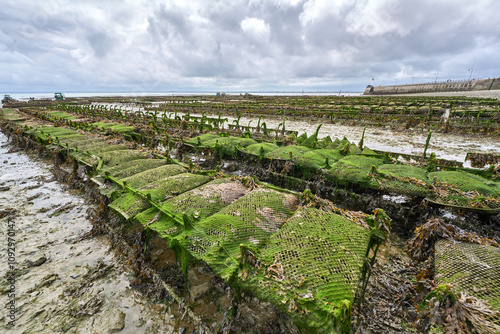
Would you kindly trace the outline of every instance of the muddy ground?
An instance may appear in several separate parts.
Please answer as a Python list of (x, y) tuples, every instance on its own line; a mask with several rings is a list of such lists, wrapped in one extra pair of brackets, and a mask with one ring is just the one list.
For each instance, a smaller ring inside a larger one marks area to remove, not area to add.
[(5, 306), (10, 301), (11, 287), (5, 278), (8, 271), (7, 252), (7, 227), (9, 220), (15, 227), (15, 266), (18, 270), (15, 282), (15, 326), (8, 325), (11, 320), (4, 306), (0, 314), (0, 332), (7, 333), (152, 333), (172, 333), (184, 329), (176, 326), (169, 304), (151, 301), (130, 287), (131, 275), (110, 247), (110, 242), (106, 236), (91, 237), (92, 224), (87, 217), (87, 210), (93, 207), (85, 201), (82, 193), (54, 180), (50, 162), (37, 158), (36, 154), (13, 150), (7, 143), (7, 138), (0, 132), (0, 250), (2, 254), (0, 265), (0, 305)]

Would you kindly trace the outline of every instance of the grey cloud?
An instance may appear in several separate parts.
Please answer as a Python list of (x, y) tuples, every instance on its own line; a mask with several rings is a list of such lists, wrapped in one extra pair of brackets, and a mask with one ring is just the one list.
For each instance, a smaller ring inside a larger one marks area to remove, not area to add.
[[(473, 66), (476, 76), (499, 76), (500, 26), (493, 24), (500, 9), (500, 3), (491, 0), (453, 1), (340, 0), (333, 3), (326, 0), (306, 0), (291, 2), (283, 0), (267, 1), (248, 0), (192, 1), (179, 3), (142, 1), (137, 2), (103, 1), (74, 2), (63, 4), (64, 0), (54, 0), (47, 6), (39, 6), (33, 1), (6, 2), (0, 14), (0, 70), (6, 74), (0, 81), (0, 90), (66, 89), (71, 90), (160, 90), (250, 88), (258, 90), (267, 88), (298, 89), (362, 90), (373, 76), (378, 81), (409, 81), (413, 75), (418, 80), (433, 80), (437, 71), (440, 78), (466, 78), (466, 69)], [(241, 22), (247, 19), (249, 23), (261, 25), (253, 32), (250, 24), (244, 32)]]

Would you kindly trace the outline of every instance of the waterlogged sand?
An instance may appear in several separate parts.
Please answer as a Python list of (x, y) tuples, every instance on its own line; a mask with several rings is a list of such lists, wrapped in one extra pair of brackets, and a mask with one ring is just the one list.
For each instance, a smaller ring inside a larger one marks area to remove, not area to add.
[[(77, 192), (65, 190), (65, 186), (54, 180), (48, 164), (22, 152), (8, 153), (7, 137), (0, 133), (0, 250), (2, 254), (0, 264), (0, 333), (55, 333), (59, 332), (74, 333), (171, 333), (174, 328), (169, 322), (174, 319), (166, 305), (149, 302), (141, 295), (129, 287), (131, 278), (109, 249), (109, 240), (105, 237), (93, 238), (88, 235), (92, 225), (85, 216), (88, 206)], [(11, 328), (6, 307), (9, 301), (10, 286), (5, 279), (8, 270), (7, 255), (7, 222), (9, 218), (15, 224), (15, 251), (18, 273), (15, 283), (15, 326)]]

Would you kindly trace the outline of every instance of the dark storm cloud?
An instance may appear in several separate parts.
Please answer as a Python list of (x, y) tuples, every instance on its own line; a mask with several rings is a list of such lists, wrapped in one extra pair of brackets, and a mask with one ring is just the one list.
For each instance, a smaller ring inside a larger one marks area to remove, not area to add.
[(319, 89), (323, 88), (361, 90), (374, 78), (376, 83), (423, 81), (434, 80), (436, 74), (443, 79), (466, 78), (472, 66), (476, 77), (499, 76), (500, 25), (496, 24), (500, 4), (494, 0), (464, 1), (340, 0), (292, 0), (146, 1), (100, 1), (74, 2), (66, 0), (50, 0), (42, 5), (34, 1), (6, 1), (0, 14), (0, 86), (2, 90), (58, 89), (63, 90), (131, 90), (136, 91), (198, 89), (202, 90)]

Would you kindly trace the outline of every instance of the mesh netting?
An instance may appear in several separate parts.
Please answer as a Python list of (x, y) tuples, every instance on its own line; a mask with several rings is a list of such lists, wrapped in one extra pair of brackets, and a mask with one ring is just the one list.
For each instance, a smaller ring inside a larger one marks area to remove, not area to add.
[[(320, 149), (316, 150), (310, 151), (297, 158), (296, 162), (301, 166), (307, 167), (315, 169), (330, 168), (330, 163), (331, 164), (339, 160), (344, 157), (337, 151), (329, 149)], [(328, 166), (326, 163), (328, 158)]]
[[(495, 213), (500, 211), (500, 179), (476, 175), (476, 171), (470, 170), (427, 172), (427, 167), (421, 167), (399, 164), (383, 164), (386, 160), (383, 156), (366, 147), (361, 150), (345, 138), (341, 141), (337, 139), (333, 141), (328, 137), (318, 141), (315, 135), (308, 137), (304, 134), (296, 139), (299, 144), (279, 147), (272, 143), (262, 143), (249, 145), (241, 151), (257, 157), (284, 160), (292, 160), (294, 173), (301, 169), (300, 176), (307, 179), (318, 173), (322, 169), (328, 169), (327, 179), (336, 185), (354, 186), (385, 191), (391, 193), (413, 196), (426, 197), (430, 201), (441, 205), (452, 206), (488, 213)], [(215, 148), (220, 152), (231, 155), (235, 154), (235, 145), (243, 138), (229, 137), (216, 137), (205, 135), (190, 140), (194, 143), (200, 141), (204, 146)]]
[(149, 194), (154, 202), (162, 202), (169, 198), (176, 196), (194, 188), (198, 187), (207, 182), (210, 181), (210, 177), (202, 175), (186, 173), (180, 174), (150, 183), (140, 189), (140, 193), (145, 196)]
[(146, 199), (149, 194), (150, 200), (154, 202), (163, 202), (168, 198), (199, 186), (209, 181), (211, 179), (207, 176), (185, 173), (183, 173), (149, 183), (138, 190), (130, 189), (123, 194), (109, 205), (110, 207), (118, 212), (127, 219), (131, 219), (141, 212), (149, 208), (151, 203)]
[(67, 128), (54, 127), (44, 126), (39, 128), (38, 127), (37, 131), (42, 131), (55, 137), (56, 136), (61, 136), (75, 134), (75, 132), (74, 130), (66, 129)]
[(278, 230), (297, 208), (298, 200), (295, 196), (265, 189), (259, 189), (251, 192), (230, 204), (215, 214), (199, 222), (192, 231), (180, 240), (180, 244), (191, 252), (194, 257), (203, 260), (217, 273), (227, 280), (235, 270), (236, 258), (240, 250), (240, 244), (257, 248), (264, 246), (270, 234)]
[[(435, 244), (435, 270), (436, 274), (435, 279), (437, 284), (450, 283), (455, 291), (465, 291), (469, 294), (477, 298), (487, 301), (493, 310), (500, 312), (500, 248), (493, 246), (459, 242), (446, 240), (441, 240)], [(497, 316), (489, 320), (500, 326), (500, 313)]]
[(212, 215), (218, 212), (223, 208), (248, 193), (249, 190), (239, 182), (228, 179), (217, 179), (207, 183), (202, 186), (170, 199), (164, 203), (163, 207), (168, 210), (174, 213), (180, 213), (184, 212), (191, 216), (195, 215), (199, 219), (203, 219)]
[(88, 151), (95, 155), (97, 155), (101, 153), (113, 151), (125, 150), (129, 149), (126, 146), (122, 145), (111, 145), (107, 143), (104, 141), (99, 141), (95, 140), (97, 141), (90, 141), (80, 144), (79, 142), (78, 145), (79, 149), (83, 151)]
[(272, 302), (295, 319), (298, 324), (302, 324), (318, 332), (331, 331), (334, 327), (333, 310), (341, 305), (342, 300), (353, 302), (371, 232), (339, 215), (323, 212), (313, 208), (308, 208), (297, 213), (269, 238), (269, 243), (260, 254), (248, 251), (243, 260), (246, 265), (239, 275), (241, 281), (240, 285), (254, 292), (258, 297)]
[(138, 194), (131, 192), (126, 192), (112, 202), (109, 206), (112, 209), (116, 211), (126, 219), (128, 220), (132, 218), (141, 212), (149, 208), (150, 204), (146, 199)]
[(218, 138), (223, 138), (219, 135), (211, 133), (207, 133), (194, 138), (192, 138), (186, 141), (186, 143), (193, 145), (203, 144), (210, 140)]
[(63, 112), (57, 111), (47, 111), (47, 114), (50, 116), (59, 117), (57, 118), (66, 119), (75, 119), (78, 117), (73, 116)]
[(267, 158), (283, 160), (290, 160), (291, 158), (290, 154), (292, 155), (292, 159), (294, 157), (302, 156), (305, 153), (311, 150), (308, 147), (296, 145), (290, 145), (292, 146), (287, 146), (281, 147), (269, 153), (265, 156)]
[(167, 164), (167, 161), (162, 159), (139, 159), (135, 160), (122, 163), (124, 164), (105, 169), (117, 178), (125, 178), (135, 174), (140, 173), (147, 170), (162, 166)]
[(215, 138), (207, 141), (203, 143), (204, 146), (211, 147), (215, 147), (217, 143), (223, 145), (228, 145), (235, 146), (239, 144), (243, 147), (246, 147), (258, 143), (254, 140), (249, 138), (227, 137), (218, 137), (220, 138)]
[[(426, 170), (425, 169), (407, 165), (397, 164), (384, 164), (379, 167), (378, 171), (384, 178), (379, 185), (380, 189), (395, 193), (413, 196), (425, 196), (429, 194), (429, 190), (428, 187), (429, 183)], [(409, 182), (411, 178), (413, 182)]]
[(256, 144), (250, 145), (245, 148), (245, 151), (250, 154), (255, 155), (260, 157), (264, 157), (271, 152), (277, 150), (279, 147), (277, 145), (270, 143), (260, 143)]
[(338, 182), (342, 184), (356, 184), (362, 187), (378, 188), (378, 183), (371, 180), (371, 178), (368, 174), (370, 173), (371, 166), (377, 167), (382, 164), (383, 160), (361, 155), (350, 155), (345, 157), (333, 164), (329, 172), (334, 178)]
[[(161, 210), (176, 215), (185, 213), (193, 222), (206, 218), (218, 212), (223, 208), (246, 194), (249, 190), (241, 185), (241, 183), (225, 178), (221, 178), (209, 182), (199, 187), (186, 192), (168, 200), (162, 204)], [(160, 210), (154, 207), (139, 214), (135, 217), (142, 224), (147, 226), (164, 237), (168, 237), (183, 230), (177, 221), (170, 216), (163, 214), (158, 215)]]
[(97, 144), (103, 141), (100, 140), (92, 137), (80, 136), (81, 137), (64, 138), (60, 141), (68, 145), (70, 147), (83, 147), (83, 145), (87, 145), (88, 144), (90, 145)]
[(185, 168), (175, 164), (171, 164), (169, 165), (165, 165), (147, 170), (122, 179), (125, 182), (133, 188), (138, 189), (143, 187), (152, 182), (166, 178), (183, 173), (187, 170)]
[(497, 192), (493, 189), (485, 184), (485, 179), (479, 176), (471, 174), (461, 171), (441, 171), (439, 172), (429, 173), (429, 179), (432, 180), (435, 176), (437, 181), (447, 183), (456, 187), (461, 190), (466, 192), (473, 191), (477, 191), (480, 193), (487, 195), (493, 195)]

